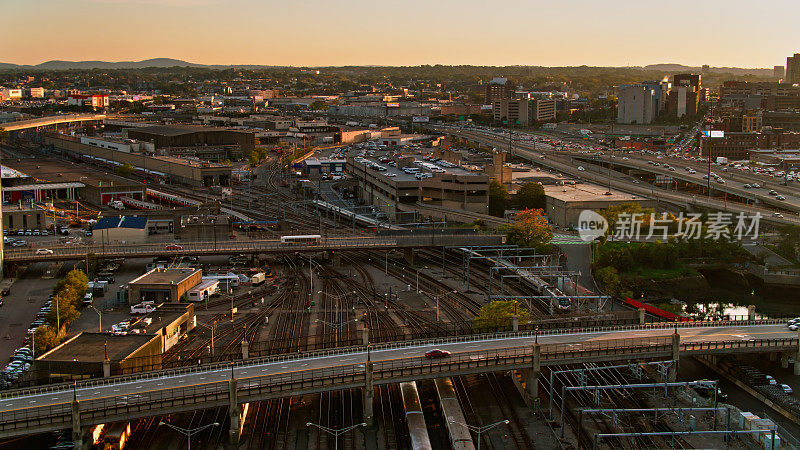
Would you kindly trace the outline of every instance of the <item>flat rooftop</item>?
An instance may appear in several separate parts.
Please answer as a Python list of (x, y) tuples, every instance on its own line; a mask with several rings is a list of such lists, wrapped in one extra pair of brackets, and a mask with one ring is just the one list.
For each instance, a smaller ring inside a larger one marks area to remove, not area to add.
[(186, 268), (182, 268), (168, 269), (154, 269), (139, 277), (129, 282), (129, 285), (138, 284), (178, 284), (189, 278), (194, 274), (201, 271), (200, 269)]
[(237, 131), (239, 130), (217, 127), (210, 127), (194, 125), (153, 125), (155, 126), (138, 127), (134, 130), (137, 132), (142, 132), (156, 135), (167, 136), (177, 136), (201, 132)]
[(562, 186), (546, 185), (544, 187), (546, 196), (565, 202), (589, 202), (594, 201), (613, 202), (636, 201), (649, 200), (645, 197), (631, 194), (611, 189), (611, 195), (604, 195), (609, 190), (605, 187), (592, 184), (577, 184), (575, 185), (566, 185)]
[[(399, 165), (404, 167), (395, 167), (379, 161), (380, 158), (391, 157), (386, 155), (378, 155), (374, 157), (363, 157), (367, 161), (363, 163), (355, 160), (352, 163), (357, 164), (367, 165), (371, 162), (377, 164), (386, 168), (386, 170), (378, 173), (396, 181), (418, 181), (414, 174), (408, 174), (402, 170), (406, 167), (412, 167), (419, 168), (419, 173), (432, 173), (435, 177), (441, 173), (434, 173), (420, 165), (414, 164), (414, 161), (421, 161), (435, 165), (444, 171), (443, 174), (462, 176), (481, 176), (484, 174), (472, 172), (458, 167), (442, 167), (433, 162), (423, 160), (422, 157), (412, 156), (407, 156), (404, 158), (391, 158)], [(391, 177), (387, 174), (395, 174)]]
[(150, 158), (172, 163), (184, 165), (192, 167), (230, 168), (230, 166), (218, 163), (209, 162), (197, 159), (182, 158), (169, 156), (154, 156)]
[(100, 171), (88, 165), (84, 164), (49, 158), (24, 158), (5, 162), (8, 166), (43, 182), (58, 183), (78, 182), (88, 186), (98, 187), (123, 186), (144, 186), (140, 182), (128, 179), (109, 173)]
[(144, 334), (130, 333), (118, 336), (106, 333), (83, 332), (60, 346), (36, 359), (46, 361), (71, 361), (75, 360), (81, 362), (103, 362), (106, 351), (110, 360), (122, 360), (138, 349), (152, 340), (156, 336), (152, 334)]

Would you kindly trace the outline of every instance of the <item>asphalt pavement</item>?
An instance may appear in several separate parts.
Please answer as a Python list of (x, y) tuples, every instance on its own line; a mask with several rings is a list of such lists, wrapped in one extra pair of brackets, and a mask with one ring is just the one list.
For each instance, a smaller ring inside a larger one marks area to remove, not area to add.
[[(96, 399), (136, 395), (145, 392), (230, 380), (232, 373), (239, 379), (299, 371), (365, 363), (367, 359), (367, 352), (354, 353), (256, 364), (233, 368), (215, 369), (189, 374), (172, 375), (144, 380), (123, 381), (101, 386), (90, 386), (78, 388), (75, 392), (78, 400), (85, 401)], [(419, 358), (422, 363), (425, 352), (434, 348), (444, 349), (454, 353), (476, 351), (500, 351), (508, 348), (530, 346), (535, 342), (533, 336), (485, 340), (373, 350), (369, 355), (372, 361), (380, 361)], [(704, 342), (724, 340), (743, 340), (796, 337), (797, 333), (788, 330), (784, 324), (774, 325), (759, 325), (683, 328), (679, 329), (682, 342)], [(539, 344), (567, 344), (579, 346), (585, 343), (614, 339), (639, 339), (670, 336), (674, 330), (670, 328), (658, 329), (642, 329), (595, 332), (579, 332), (556, 335), (542, 335), (538, 337)], [(67, 403), (73, 400), (73, 389), (26, 395), (0, 400), (0, 412)]]

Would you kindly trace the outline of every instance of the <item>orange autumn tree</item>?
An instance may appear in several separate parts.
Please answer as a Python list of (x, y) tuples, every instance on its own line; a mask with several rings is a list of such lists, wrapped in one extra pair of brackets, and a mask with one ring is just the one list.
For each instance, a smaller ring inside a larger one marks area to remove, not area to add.
[(539, 248), (549, 243), (553, 236), (552, 227), (548, 222), (542, 209), (526, 209), (517, 214), (513, 223), (505, 227), (508, 243), (530, 248)]

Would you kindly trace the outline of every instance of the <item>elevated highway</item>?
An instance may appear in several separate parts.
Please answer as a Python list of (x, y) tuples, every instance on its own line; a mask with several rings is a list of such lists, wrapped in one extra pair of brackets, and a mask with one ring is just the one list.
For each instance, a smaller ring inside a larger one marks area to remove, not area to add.
[(279, 253), (361, 250), (383, 250), (440, 247), (491, 246), (502, 245), (505, 237), (501, 235), (461, 234), (448, 235), (434, 234), (417, 234), (408, 236), (379, 236), (363, 235), (322, 237), (318, 242), (300, 243), (302, 242), (282, 243), (280, 239), (252, 240), (226, 240), (195, 242), (184, 242), (173, 244), (158, 243), (146, 244), (115, 244), (71, 245), (53, 246), (46, 249), (22, 248), (9, 248), (4, 253), (4, 263), (26, 263), (48, 261), (81, 260), (91, 253), (99, 258), (132, 258), (162, 256), (173, 256), (230, 254)]
[(90, 122), (96, 121), (101, 123), (107, 116), (103, 114), (70, 114), (66, 115), (57, 115), (6, 123), (2, 124), (2, 128), (9, 132), (13, 132), (40, 128), (63, 124)]
[[(675, 359), (681, 355), (768, 352), (790, 352), (796, 356), (798, 348), (798, 332), (789, 331), (782, 321), (765, 320), (761, 321), (661, 324), (599, 328), (576, 332), (572, 330), (549, 330), (541, 333), (527, 332), (501, 333), (432, 340), (395, 342), (364, 347), (352, 347), (312, 353), (288, 355), (102, 379), (10, 391), (0, 393), (0, 437), (10, 437), (72, 427), (79, 440), (82, 428), (96, 424), (228, 405), (235, 412), (240, 404), (274, 398), (351, 388), (373, 389), (374, 385), (481, 373), (533, 368), (537, 373), (540, 366), (606, 361), (654, 359)], [(426, 359), (423, 354), (434, 347), (452, 352), (448, 358)], [(365, 421), (372, 416), (372, 404), (365, 404)]]
[[(741, 212), (750, 215), (760, 211), (762, 215), (762, 222), (776, 225), (793, 224), (800, 224), (800, 217), (792, 215), (781, 218), (774, 216), (775, 210), (755, 205), (747, 205), (710, 198), (703, 195), (696, 195), (665, 190), (654, 186), (634, 183), (631, 177), (612, 171), (612, 188), (649, 198), (656, 198), (660, 203), (672, 205), (682, 210), (692, 210), (698, 208), (703, 208), (720, 211), (725, 211), (737, 214)], [(573, 177), (590, 181), (602, 185), (607, 185), (609, 176), (606, 170), (590, 171), (580, 171), (572, 159), (587, 156), (579, 153), (559, 151), (553, 147), (545, 144), (530, 145), (516, 142), (514, 146), (517, 155), (538, 165), (557, 170)], [(495, 148), (507, 148), (509, 142), (498, 137), (478, 132), (439, 127), (438, 131), (447, 133)], [(666, 171), (671, 175), (675, 175), (680, 168), (676, 168), (676, 172)], [(643, 164), (651, 170), (656, 167)]]

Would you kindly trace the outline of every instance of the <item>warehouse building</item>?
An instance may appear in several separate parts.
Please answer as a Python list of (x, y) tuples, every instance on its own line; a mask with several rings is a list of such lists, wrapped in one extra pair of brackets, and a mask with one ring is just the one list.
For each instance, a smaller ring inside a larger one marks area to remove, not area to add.
[(192, 186), (229, 186), (232, 178), (232, 170), (230, 166), (193, 159), (187, 159), (168, 156), (149, 156), (142, 154), (118, 152), (111, 149), (106, 149), (81, 143), (80, 138), (56, 133), (46, 133), (44, 137), (44, 144), (50, 146), (52, 150), (74, 158), (75, 160), (97, 165), (111, 169), (122, 164), (129, 164), (135, 168), (134, 175), (157, 182), (182, 184)]
[(93, 231), (103, 244), (135, 244), (144, 243), (147, 238), (147, 227), (148, 217), (124, 216), (101, 217), (93, 226)]
[(591, 210), (598, 211), (613, 206), (626, 203), (638, 203), (644, 208), (655, 208), (657, 202), (647, 198), (614, 190), (608, 191), (607, 188), (592, 184), (558, 185), (545, 185), (546, 203), (545, 212), (552, 224), (564, 228), (575, 227), (578, 223), (578, 217), (583, 210)]
[(202, 270), (190, 268), (164, 269), (156, 268), (133, 280), (128, 285), (128, 297), (130, 305), (146, 301), (150, 301), (158, 303), (179, 302), (185, 293), (202, 282)]
[(156, 149), (175, 147), (185, 147), (231, 145), (235, 144), (239, 146), (242, 154), (248, 155), (255, 149), (255, 135), (251, 132), (222, 128), (186, 125), (156, 125), (152, 126), (131, 128), (123, 131), (129, 138), (153, 143)]

